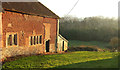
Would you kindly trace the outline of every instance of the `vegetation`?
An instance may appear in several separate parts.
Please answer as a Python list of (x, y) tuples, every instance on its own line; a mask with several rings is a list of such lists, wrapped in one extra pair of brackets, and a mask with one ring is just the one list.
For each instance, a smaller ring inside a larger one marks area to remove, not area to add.
[(110, 46), (110, 44), (106, 42), (93, 41), (84, 41), (74, 40), (70, 40), (69, 43), (69, 47), (79, 47), (83, 45), (86, 46), (99, 46), (97, 47), (104, 49), (108, 47), (106, 46)]
[(110, 42), (111, 38), (116, 37), (118, 37), (118, 23), (117, 19), (112, 18), (98, 17), (88, 17), (83, 19), (75, 17), (69, 16), (65, 16), (67, 17), (62, 17), (60, 20), (60, 34), (61, 34), (66, 38), (69, 40), (73, 40), (88, 41), (99, 41), (106, 42)]
[(75, 51), (104, 51), (101, 49), (102, 50), (98, 50), (98, 48), (86, 46), (87, 47), (69, 47), (67, 51), (72, 51), (70, 52)]
[(93, 52), (81, 51), (83, 52), (77, 51), (79, 52), (71, 52), (64, 54), (48, 55), (42, 55), (26, 57), (13, 61), (9, 62), (7, 62), (4, 64), (3, 65), (3, 69), (8, 68), (77, 68), (75, 67), (80, 68), (85, 68), (83, 67), (90, 68), (117, 68), (118, 62), (117, 64), (118, 60), (117, 62), (118, 58), (117, 60), (118, 53), (116, 52)]
[[(69, 17), (65, 17), (61, 18), (60, 23), (60, 34), (61, 34), (66, 38), (69, 40), (69, 47), (71, 47), (74, 49), (76, 49), (76, 48), (73, 47), (77, 47), (77, 49), (78, 51), (78, 48), (81, 49), (80, 47), (81, 45), (84, 46), (96, 46), (103, 49), (110, 47), (116, 47), (116, 44), (118, 47), (118, 28), (117, 19), (110, 18), (98, 17), (92, 17), (84, 18), (84, 19), (68, 16)], [(64, 54), (46, 55), (39, 55), (35, 56), (35, 55), (18, 59), (17, 60), (4, 63), (2, 67), (4, 68), (2, 69), (11, 68), (46, 68), (50, 69), (59, 68), (118, 68), (118, 52), (107, 52), (109, 51), (103, 52), (96, 52), (96, 48), (92, 49), (89, 47), (87, 47), (87, 49), (91, 50), (95, 50), (92, 52), (88, 51), (80, 51), (68, 52)], [(85, 47), (84, 49), (86, 49)], [(83, 50), (83, 47), (82, 49)]]
[[(115, 37), (110, 40), (110, 44), (112, 47), (109, 48), (112, 48), (112, 49), (117, 48), (119, 43), (120, 43), (120, 41), (118, 41), (119, 39), (118, 37)], [(119, 42), (119, 43), (118, 43)]]
[(118, 33), (118, 20), (114, 18), (107, 18), (99, 16), (93, 17), (87, 17), (83, 19), (84, 18), (80, 18), (69, 16), (64, 16), (66, 17), (62, 17), (60, 20), (60, 34), (62, 35), (69, 40), (70, 40), (69, 43), (69, 47), (80, 47), (81, 45), (90, 46), (96, 46), (103, 49), (107, 49), (106, 48), (110, 50), (115, 51), (117, 48), (120, 49), (118, 45), (118, 39), (119, 41), (118, 37), (119, 39), (118, 35), (119, 31)]
[[(58, 68), (117, 68), (118, 59), (117, 61), (118, 58), (116, 57), (114, 58), (101, 60), (92, 61), (86, 62), (76, 63), (63, 66), (55, 67)], [(115, 64), (114, 65), (114, 63), (115, 63)]]

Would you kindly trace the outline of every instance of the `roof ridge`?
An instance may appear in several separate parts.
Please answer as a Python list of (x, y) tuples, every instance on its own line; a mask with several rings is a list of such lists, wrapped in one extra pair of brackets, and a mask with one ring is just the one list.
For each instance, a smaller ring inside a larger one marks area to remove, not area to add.
[(43, 4), (39, 2), (41, 4), (50, 11), (54, 14), (60, 18), (60, 17), (47, 7)]
[[(57, 15), (44, 5), (38, 1), (39, 2), (2, 2), (2, 6), (5, 11), (9, 11), (14, 12), (26, 14), (39, 16), (53, 18), (57, 18), (57, 19), (61, 18)], [(24, 6), (24, 7), (23, 8), (23, 6)]]

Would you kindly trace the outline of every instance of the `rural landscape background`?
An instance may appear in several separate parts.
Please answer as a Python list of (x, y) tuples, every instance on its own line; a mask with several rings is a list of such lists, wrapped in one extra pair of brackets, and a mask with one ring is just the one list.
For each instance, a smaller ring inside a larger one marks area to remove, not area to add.
[[(60, 34), (61, 34), (66, 38), (69, 40), (69, 47), (77, 46), (77, 47), (81, 45), (93, 46), (97, 46), (97, 47), (105, 49), (105, 48), (109, 48), (114, 49), (112, 48), (117, 48), (118, 44), (118, 20), (115, 18), (108, 18), (100, 16), (93, 17), (89, 17), (83, 18), (85, 19), (69, 16), (65, 16), (67, 17), (62, 17), (60, 20)], [(74, 44), (75, 43), (77, 44)]]
[(3, 69), (12, 68), (26, 68), (24, 69), (33, 68), (38, 68), (44, 69), (42, 68), (49, 69), (59, 69), (63, 68), (67, 69), (71, 69), (78, 68), (76, 69), (85, 68), (111, 68), (116, 69), (119, 67), (119, 63), (118, 44), (119, 41), (118, 36), (118, 20), (114, 18), (107, 18), (100, 16), (94, 17), (90, 17), (84, 18), (84, 19), (71, 16), (65, 16), (60, 19), (60, 32), (69, 42), (69, 47), (67, 51), (65, 53), (61, 54), (43, 55), (32, 55), (27, 57), (25, 56), (18, 56), (13, 58), (7, 59), (6, 57), (6, 61), (8, 62), (3, 63)]
[[(10, 70), (13, 69), (17, 70), (18, 69), (23, 69), (28, 70), (32, 69), (39, 70), (45, 69), (58, 70), (58, 69), (63, 70), (119, 70), (120, 64), (120, 52), (119, 54), (120, 46), (120, 35), (120, 30), (118, 27), (120, 24), (119, 22), (118, 24), (119, 19), (117, 18), (105, 17), (105, 15), (113, 16), (116, 13), (112, 14), (115, 9), (113, 9), (115, 5), (113, 7), (113, 0), (107, 0), (109, 1), (103, 0), (96, 1), (98, 0), (89, 1), (91, 0), (82, 0), (78, 2), (80, 3), (75, 3), (77, 0), (74, 3), (77, 5), (70, 5), (71, 4), (73, 4), (71, 0), (70, 3), (69, 3), (68, 2), (70, 1), (65, 0), (60, 2), (61, 1), (51, 0), (38, 0), (44, 3), (48, 8), (52, 9), (56, 12), (55, 13), (63, 14), (61, 15), (67, 14), (67, 15), (60, 17), (60, 21), (59, 26), (60, 34), (64, 37), (69, 41), (68, 46), (68, 50), (62, 53), (53, 53), (49, 55), (45, 54), (39, 54), (27, 56), (18, 56), (7, 58), (5, 58), (3, 63), (2, 65), (2, 69)], [(93, 14), (98, 15), (104, 15), (102, 16), (92, 16)], [(78, 17), (72, 16), (76, 14), (76, 15)], [(119, 0), (115, 0), (117, 4), (117, 2)], [(69, 6), (66, 6), (67, 2)], [(74, 6), (73, 9), (72, 8), (71, 10), (72, 6)], [(83, 15), (83, 17), (80, 16)], [(75, 6), (76, 6), (76, 10), (75, 7)], [(52, 8), (49, 7), (54, 7)], [(113, 11), (110, 11), (111, 10), (113, 10)], [(56, 7), (55, 5), (56, 3)], [(87, 17), (86, 15), (87, 13)]]

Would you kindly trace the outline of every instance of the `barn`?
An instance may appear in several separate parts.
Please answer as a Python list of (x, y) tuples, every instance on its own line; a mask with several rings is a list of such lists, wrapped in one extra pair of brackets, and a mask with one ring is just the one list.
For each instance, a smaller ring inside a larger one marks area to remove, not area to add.
[(58, 16), (42, 4), (39, 2), (2, 2), (2, 8), (0, 14), (0, 42), (1, 46), (0, 46), (2, 54), (2, 58), (14, 56), (19, 55), (29, 55), (34, 54), (49, 53), (62, 52), (67, 50), (68, 46), (68, 42), (64, 37), (59, 34), (59, 21), (60, 17)]

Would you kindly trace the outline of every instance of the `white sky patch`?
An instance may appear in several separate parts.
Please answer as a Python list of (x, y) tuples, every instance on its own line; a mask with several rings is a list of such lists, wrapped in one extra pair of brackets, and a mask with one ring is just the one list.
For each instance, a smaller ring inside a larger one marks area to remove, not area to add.
[[(71, 12), (69, 15), (72, 15), (78, 17), (86, 17), (97, 16), (112, 17), (116, 17), (117, 19), (118, 15), (118, 4), (119, 0), (79, 0), (79, 2), (76, 6)], [(62, 17), (67, 14), (68, 14), (68, 13), (77, 1), (78, 0), (39, 0), (39, 1), (49, 8), (51, 10), (57, 14), (58, 16)]]

